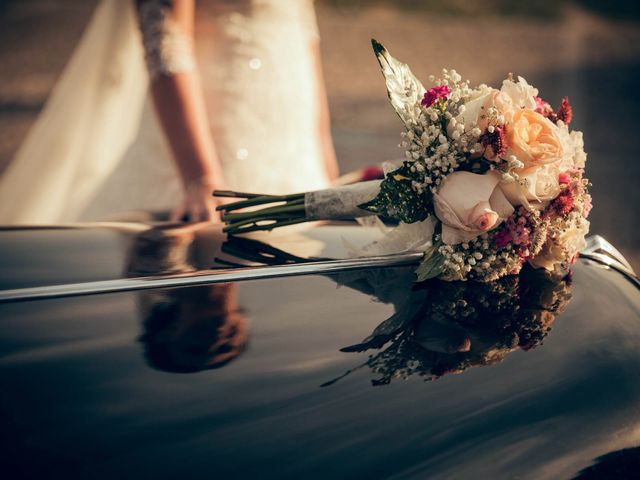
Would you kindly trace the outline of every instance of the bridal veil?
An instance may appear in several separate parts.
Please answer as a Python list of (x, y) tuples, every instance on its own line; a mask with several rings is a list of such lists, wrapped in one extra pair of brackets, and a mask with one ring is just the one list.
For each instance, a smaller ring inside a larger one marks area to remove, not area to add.
[[(9, 166), (0, 179), (0, 224), (56, 224), (99, 219), (117, 212), (135, 210), (167, 210), (177, 204), (182, 194), (178, 175), (148, 95), (149, 80), (133, 0), (101, 0), (81, 40), (41, 113)], [(309, 40), (317, 36), (312, 0), (240, 0), (236, 2), (219, 2), (227, 9), (224, 16), (214, 8), (214, 16), (198, 41), (198, 58), (206, 95), (218, 99), (208, 107), (218, 153), (230, 188), (259, 190), (266, 193), (309, 190), (323, 187), (328, 183), (321, 156), (315, 120), (319, 106), (314, 95), (315, 70), (308, 49)]]
[(98, 189), (114, 170), (137, 134), (141, 122), (148, 82), (133, 6), (126, 0), (103, 0), (99, 4), (77, 48), (50, 96), (45, 107), (0, 181), (0, 224), (26, 224), (61, 223), (78, 220)]

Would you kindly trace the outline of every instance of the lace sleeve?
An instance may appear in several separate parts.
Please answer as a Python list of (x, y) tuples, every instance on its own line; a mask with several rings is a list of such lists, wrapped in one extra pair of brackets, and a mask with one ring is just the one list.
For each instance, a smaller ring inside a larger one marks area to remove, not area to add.
[(151, 79), (154, 80), (162, 75), (169, 76), (181, 72), (193, 71), (195, 64), (192, 40), (177, 23), (170, 18), (170, 10), (172, 6), (172, 0), (137, 0), (139, 21), (147, 68)]

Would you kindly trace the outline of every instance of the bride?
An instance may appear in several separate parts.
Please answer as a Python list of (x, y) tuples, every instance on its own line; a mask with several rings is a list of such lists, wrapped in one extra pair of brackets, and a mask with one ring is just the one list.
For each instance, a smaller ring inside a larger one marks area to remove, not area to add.
[(213, 188), (282, 193), (324, 188), (338, 172), (330, 135), (328, 113), (319, 63), (318, 38), (312, 0), (214, 0), (197, 2), (190, 0), (101, 0), (85, 33), (42, 112), (0, 182), (0, 224), (48, 224), (103, 219), (119, 212), (136, 210), (155, 211), (172, 210), (173, 219), (203, 220), (216, 219)]

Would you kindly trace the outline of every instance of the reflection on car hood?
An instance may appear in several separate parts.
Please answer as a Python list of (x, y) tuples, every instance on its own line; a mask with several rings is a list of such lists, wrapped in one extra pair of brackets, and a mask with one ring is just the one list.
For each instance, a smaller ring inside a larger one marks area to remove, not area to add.
[[(637, 290), (619, 274), (583, 260), (574, 266), (570, 300), (541, 344), (530, 350), (514, 349), (499, 362), (425, 382), (419, 375), (374, 388), (370, 368), (361, 368), (329, 386), (320, 386), (367, 361), (369, 352), (340, 352), (341, 348), (360, 342), (395, 312), (403, 288), (385, 295), (345, 282), (344, 276), (322, 275), (254, 281), (169, 291), (132, 292), (0, 305), (0, 364), (3, 464), (28, 476), (45, 475), (54, 470), (91, 478), (198, 478), (202, 477), (315, 478), (570, 478), (601, 455), (640, 444), (640, 324), (640, 300)], [(122, 275), (130, 255), (119, 234), (87, 230), (86, 234), (113, 236), (104, 244), (93, 238), (59, 240), (57, 255), (38, 253), (35, 257), (59, 269), (64, 280)], [(19, 278), (19, 265), (30, 262), (13, 257), (15, 280), (30, 286), (57, 278), (49, 268)], [(381, 271), (383, 277), (406, 278), (406, 267)], [(112, 263), (114, 252), (121, 252), (117, 269)], [(216, 354), (199, 356), (203, 348)]]

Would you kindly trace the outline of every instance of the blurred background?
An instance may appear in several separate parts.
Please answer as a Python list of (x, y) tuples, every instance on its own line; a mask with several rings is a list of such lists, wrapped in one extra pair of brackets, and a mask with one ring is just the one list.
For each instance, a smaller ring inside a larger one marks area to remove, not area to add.
[[(640, 134), (640, 2), (629, 0), (530, 0), (526, 2), (515, 0), (317, 0), (316, 4), (335, 145), (342, 173), (403, 155), (397, 147), (401, 125), (388, 104), (383, 81), (368, 41), (373, 36), (385, 45), (395, 57), (410, 64), (415, 74), (427, 82), (427, 77), (444, 67), (455, 68), (474, 83), (486, 83), (497, 87), (509, 72), (523, 76), (540, 90), (541, 96), (555, 107), (566, 94), (574, 108), (573, 129), (583, 130), (588, 157), (587, 174), (593, 183), (594, 208), (591, 215), (591, 231), (606, 236), (627, 256), (636, 269), (640, 269), (640, 244), (636, 223), (640, 218), (640, 159), (637, 151)], [(96, 5), (96, 0), (0, 0), (0, 175), (13, 156), (67, 62)]]

